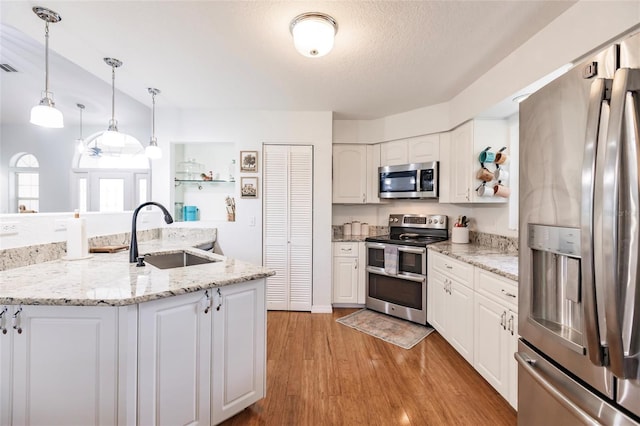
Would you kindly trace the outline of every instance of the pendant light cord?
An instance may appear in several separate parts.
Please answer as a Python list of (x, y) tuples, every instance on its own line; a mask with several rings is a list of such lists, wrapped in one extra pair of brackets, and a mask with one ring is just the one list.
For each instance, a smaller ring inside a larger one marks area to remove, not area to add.
[(152, 139), (155, 140), (155, 97), (156, 95), (154, 91), (152, 94)]
[(49, 98), (49, 22), (45, 20), (45, 96)]
[(115, 123), (115, 67), (116, 66), (112, 65), (112, 120), (111, 118), (112, 123)]

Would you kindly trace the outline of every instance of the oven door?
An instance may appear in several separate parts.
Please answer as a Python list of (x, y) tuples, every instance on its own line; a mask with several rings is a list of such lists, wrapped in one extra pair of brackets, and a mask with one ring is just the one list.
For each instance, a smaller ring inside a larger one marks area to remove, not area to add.
[(377, 268), (367, 267), (366, 294), (365, 302), (367, 308), (418, 323), (422, 324), (426, 324), (426, 276), (422, 276), (413, 274), (409, 275), (395, 276), (380, 272)]
[[(426, 248), (421, 247), (404, 246), (386, 243), (366, 242), (367, 254), (367, 265), (368, 269), (381, 274), (390, 275), (396, 275), (400, 277), (406, 277), (419, 279), (426, 274)], [(391, 273), (389, 268), (385, 269), (385, 247), (392, 246), (397, 247), (398, 256), (396, 261), (397, 269), (397, 273)]]

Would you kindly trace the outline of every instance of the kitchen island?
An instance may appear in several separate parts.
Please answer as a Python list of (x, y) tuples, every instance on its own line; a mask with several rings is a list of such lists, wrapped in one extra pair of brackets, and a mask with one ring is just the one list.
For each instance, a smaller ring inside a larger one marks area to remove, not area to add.
[(265, 278), (274, 274), (270, 270), (193, 248), (204, 241), (175, 239), (140, 242), (140, 253), (165, 253), (184, 251), (216, 262), (161, 270), (151, 265), (139, 267), (128, 262), (128, 253), (94, 254), (91, 258), (73, 261), (59, 260), (31, 265), (0, 272), (0, 425), (71, 424), (217, 424), (264, 397), (266, 385), (266, 323)]

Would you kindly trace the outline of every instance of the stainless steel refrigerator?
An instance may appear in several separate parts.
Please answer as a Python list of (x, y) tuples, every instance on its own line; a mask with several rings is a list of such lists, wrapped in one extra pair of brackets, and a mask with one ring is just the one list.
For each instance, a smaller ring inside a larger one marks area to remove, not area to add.
[(603, 50), (535, 93), (520, 105), (520, 178), (519, 347), (515, 356), (518, 363), (518, 425), (640, 424), (640, 277), (638, 267), (640, 246), (640, 34), (634, 34)]

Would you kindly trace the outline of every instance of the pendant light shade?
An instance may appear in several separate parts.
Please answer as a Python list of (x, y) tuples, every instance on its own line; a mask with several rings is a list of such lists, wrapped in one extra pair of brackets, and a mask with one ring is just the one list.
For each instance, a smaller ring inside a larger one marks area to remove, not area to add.
[(317, 12), (310, 12), (299, 15), (293, 19), (290, 25), (290, 31), (293, 37), (295, 47), (303, 56), (310, 57), (320, 57), (325, 55), (332, 50), (334, 43), (334, 38), (338, 28), (337, 23), (331, 16)]
[(38, 104), (31, 109), (30, 120), (31, 123), (39, 126), (51, 128), (61, 128), (64, 126), (62, 113), (56, 108), (53, 99), (53, 95), (49, 90), (48, 54), (49, 49), (48, 45), (49, 39), (49, 23), (56, 23), (62, 20), (59, 14), (49, 9), (36, 6), (32, 10), (39, 18), (45, 21), (45, 89), (43, 93), (43, 97)]
[(103, 145), (118, 147), (120, 148), (125, 146), (125, 140), (127, 135), (118, 131), (117, 122), (115, 118), (115, 69), (122, 65), (122, 61), (114, 58), (103, 58), (106, 64), (112, 68), (112, 116), (107, 129), (101, 136)]
[(85, 142), (83, 136), (83, 132), (82, 113), (85, 107), (83, 104), (78, 104), (75, 105), (78, 107), (80, 115), (80, 135), (78, 139), (76, 139), (76, 149), (79, 154), (83, 154), (85, 152), (86, 148)]
[(161, 158), (162, 154), (161, 150), (157, 144), (157, 140), (155, 136), (155, 96), (160, 93), (160, 90), (155, 88), (148, 88), (148, 92), (152, 95), (152, 133), (149, 144), (145, 149), (145, 155), (150, 159), (157, 159)]

